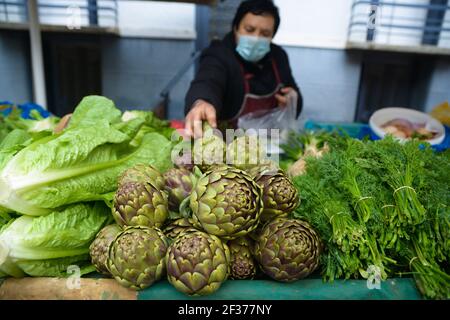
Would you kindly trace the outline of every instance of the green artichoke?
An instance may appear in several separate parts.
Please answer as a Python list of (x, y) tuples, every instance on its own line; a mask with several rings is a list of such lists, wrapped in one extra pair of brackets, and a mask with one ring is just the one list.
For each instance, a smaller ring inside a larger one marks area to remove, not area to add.
[(211, 165), (218, 164), (223, 164), (225, 160), (226, 145), (222, 138), (215, 134), (211, 127), (205, 122), (203, 126), (203, 137), (195, 140), (193, 147), (193, 163), (199, 167), (204, 171), (208, 170)]
[(296, 209), (299, 204), (300, 200), (297, 189), (286, 175), (280, 170), (275, 171), (271, 170), (267, 170), (265, 171), (261, 171), (254, 179), (258, 185), (262, 188), (263, 192), (263, 196), (262, 196), (264, 207), (261, 217), (261, 221), (265, 222), (277, 217), (285, 217), (294, 210)]
[(161, 189), (164, 187), (165, 183), (163, 175), (155, 168), (150, 165), (138, 164), (126, 170), (122, 174), (119, 178), (118, 182), (118, 186), (132, 182), (135, 183), (139, 182), (140, 183), (152, 183), (156, 188)]
[(261, 145), (259, 137), (256, 135), (245, 135), (237, 138), (227, 146), (226, 155), (227, 163), (232, 165), (237, 168), (244, 170), (248, 170), (256, 166), (263, 164), (270, 162), (269, 161), (266, 156), (264, 147)]
[(179, 207), (182, 201), (189, 196), (192, 190), (193, 184), (193, 177), (192, 173), (188, 170), (184, 168), (172, 168), (167, 171), (163, 174), (165, 181), (165, 189), (168, 193), (169, 209), (177, 212), (179, 211)]
[(117, 224), (113, 224), (104, 227), (96, 236), (96, 237), (90, 246), (90, 254), (92, 263), (95, 267), (97, 271), (103, 274), (108, 275), (110, 274), (108, 270), (106, 265), (108, 254), (109, 247), (110, 245), (117, 235), (117, 234), (123, 230)]
[(308, 276), (316, 269), (319, 263), (319, 257), (321, 253), (321, 246), (320, 239), (317, 233), (307, 222), (300, 220), (282, 218), (278, 218), (266, 224), (261, 231), (255, 244), (255, 257), (264, 272), (273, 279), (284, 282), (291, 282)]
[(169, 245), (169, 241), (163, 233), (158, 229), (139, 226), (125, 228), (115, 239), (111, 244), (109, 250), (107, 263), (108, 269), (114, 278), (123, 286), (138, 290), (146, 288), (150, 286), (164, 275), (165, 271), (165, 264), (164, 259)]
[(256, 272), (256, 264), (253, 257), (252, 252), (252, 245), (251, 240), (245, 237), (241, 237), (230, 241), (227, 244), (229, 247), (231, 255), (230, 272), (230, 279), (251, 279), (255, 276)]
[(171, 244), (166, 255), (166, 261), (168, 281), (178, 290), (189, 295), (207, 295), (216, 291), (227, 278), (229, 273), (230, 253), (228, 246), (221, 241), (218, 237), (199, 231), (189, 231), (184, 233)]
[(262, 209), (261, 189), (248, 174), (241, 170), (224, 165), (213, 168), (215, 170), (208, 171), (199, 178), (190, 196), (190, 207), (192, 211), (192, 218), (195, 226), (204, 230), (208, 233), (229, 240), (246, 235), (257, 227)]
[(195, 229), (193, 226), (192, 219), (186, 218), (182, 218), (175, 220), (165, 227), (163, 231), (166, 236), (171, 239), (176, 239), (181, 234), (186, 231), (189, 230)]
[(159, 189), (151, 183), (135, 182), (127, 182), (127, 183), (120, 185), (115, 195), (113, 203), (113, 208), (112, 212), (116, 222), (121, 226), (136, 226), (161, 227), (164, 223), (169, 215), (168, 204), (168, 196), (166, 191)]
[(246, 171), (254, 180), (258, 177), (263, 174), (267, 174), (276, 173), (280, 170), (281, 170), (279, 166), (273, 161), (269, 160), (266, 162), (258, 165), (246, 170)]

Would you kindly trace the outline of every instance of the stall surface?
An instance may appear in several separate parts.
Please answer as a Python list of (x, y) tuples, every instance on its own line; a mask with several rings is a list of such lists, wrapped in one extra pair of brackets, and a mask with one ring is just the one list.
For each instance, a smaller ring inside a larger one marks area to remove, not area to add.
[(291, 283), (283, 283), (267, 280), (231, 280), (224, 283), (219, 291), (210, 296), (202, 297), (189, 297), (178, 291), (166, 281), (160, 281), (148, 288), (138, 292), (122, 287), (113, 279), (97, 278), (82, 278), (79, 283), (79, 287), (74, 284), (71, 278), (66, 279), (60, 278), (25, 278), (21, 279), (7, 279), (0, 286), (0, 299), (49, 299), (102, 300), (182, 300), (186, 299), (193, 300), (203, 299), (208, 300), (420, 300), (421, 296), (416, 287), (413, 278), (393, 278), (381, 282), (379, 289), (369, 285), (366, 280), (337, 280), (332, 283), (324, 283), (320, 278), (313, 278), (305, 279)]

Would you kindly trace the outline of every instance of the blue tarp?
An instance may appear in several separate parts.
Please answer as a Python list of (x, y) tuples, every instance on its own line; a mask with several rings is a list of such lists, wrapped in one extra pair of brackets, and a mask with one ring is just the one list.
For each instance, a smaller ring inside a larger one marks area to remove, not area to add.
[(30, 112), (33, 110), (37, 110), (40, 114), (42, 117), (46, 118), (51, 115), (50, 113), (41, 106), (33, 103), (27, 103), (19, 105), (16, 105), (11, 102), (7, 101), (0, 101), (0, 105), (2, 108), (0, 109), (0, 113), (6, 116), (10, 114), (14, 106), (16, 106), (22, 111), (21, 116), (26, 119), (31, 119)]
[[(368, 137), (372, 140), (379, 140), (380, 138), (373, 132), (368, 124), (360, 123), (332, 123), (316, 122), (309, 119), (304, 126), (305, 130), (324, 130), (330, 132), (338, 129), (342, 130), (350, 136), (354, 138), (361, 139)], [(433, 149), (437, 151), (443, 151), (450, 148), (450, 127), (444, 125), (445, 131), (445, 139), (441, 144), (432, 146)]]

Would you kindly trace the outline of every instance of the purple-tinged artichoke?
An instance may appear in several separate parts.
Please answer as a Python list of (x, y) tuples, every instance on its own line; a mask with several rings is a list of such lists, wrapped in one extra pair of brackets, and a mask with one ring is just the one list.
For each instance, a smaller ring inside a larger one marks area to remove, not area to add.
[(165, 184), (163, 175), (155, 168), (152, 165), (138, 164), (126, 170), (125, 170), (119, 178), (118, 183), (119, 187), (122, 185), (129, 183), (150, 183), (159, 189), (163, 188)]
[(283, 172), (282, 170), (267, 170), (259, 173), (254, 179), (257, 184), (262, 188), (263, 192), (262, 200), (264, 209), (261, 215), (261, 221), (265, 222), (278, 217), (286, 217), (299, 206), (300, 200), (297, 189), (290, 180)]
[(127, 182), (127, 183), (120, 185), (115, 195), (113, 203), (113, 208), (112, 212), (116, 222), (121, 226), (136, 226), (161, 227), (169, 216), (168, 203), (168, 197), (167, 192), (158, 188), (151, 183), (135, 182)]
[(163, 176), (165, 180), (165, 189), (168, 193), (169, 209), (178, 213), (181, 202), (189, 196), (192, 190), (193, 184), (193, 174), (188, 170), (184, 168), (172, 168), (165, 172)]
[(279, 218), (266, 224), (262, 229), (255, 244), (255, 257), (264, 272), (273, 279), (284, 282), (291, 282), (308, 276), (318, 267), (321, 250), (321, 244), (319, 236), (313, 228), (305, 221), (293, 219)]
[(169, 245), (169, 241), (163, 233), (158, 229), (139, 226), (125, 228), (115, 239), (111, 244), (109, 250), (107, 263), (108, 269), (114, 278), (123, 286), (138, 290), (144, 289), (150, 286), (161, 278), (165, 273), (165, 257)]
[(230, 254), (229, 249), (218, 237), (199, 231), (188, 231), (179, 236), (170, 246), (167, 252), (166, 258), (167, 274), (168, 280), (177, 290), (189, 295), (207, 295), (216, 291), (227, 278), (229, 273)]
[(255, 276), (256, 272), (256, 263), (252, 254), (252, 240), (246, 237), (242, 237), (229, 241), (227, 244), (229, 247), (231, 253), (230, 272), (230, 278), (238, 280), (247, 279), (251, 279)]
[(110, 245), (117, 235), (117, 234), (123, 230), (116, 224), (112, 224), (104, 227), (96, 236), (96, 237), (90, 246), (90, 254), (92, 263), (95, 267), (97, 271), (101, 273), (106, 275), (110, 275), (106, 265), (108, 254), (109, 247)]
[(163, 231), (166, 236), (171, 239), (175, 239), (179, 236), (184, 232), (186, 231), (195, 229), (193, 226), (192, 219), (186, 218), (182, 218), (175, 220), (165, 227)]

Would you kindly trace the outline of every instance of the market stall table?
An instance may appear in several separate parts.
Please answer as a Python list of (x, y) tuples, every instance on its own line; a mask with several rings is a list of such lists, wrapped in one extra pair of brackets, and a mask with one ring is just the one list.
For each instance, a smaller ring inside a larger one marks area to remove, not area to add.
[(420, 300), (421, 296), (416, 287), (413, 278), (394, 278), (381, 282), (380, 289), (368, 289), (366, 280), (337, 280), (332, 283), (325, 283), (319, 278), (310, 278), (290, 283), (282, 283), (269, 280), (231, 280), (224, 283), (219, 291), (210, 296), (202, 297), (189, 297), (178, 291), (166, 281), (160, 281), (148, 288), (138, 292), (122, 287), (114, 279), (98, 278), (81, 278), (79, 289), (69, 289), (67, 285), (68, 279), (60, 278), (32, 278), (14, 279), (10, 278), (4, 281), (0, 286), (0, 299), (38, 299), (115, 300), (119, 299), (132, 300), (181, 300), (185, 299), (226, 300)]

